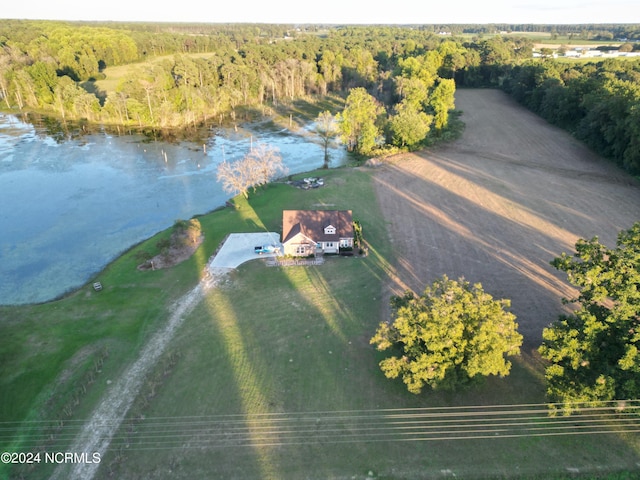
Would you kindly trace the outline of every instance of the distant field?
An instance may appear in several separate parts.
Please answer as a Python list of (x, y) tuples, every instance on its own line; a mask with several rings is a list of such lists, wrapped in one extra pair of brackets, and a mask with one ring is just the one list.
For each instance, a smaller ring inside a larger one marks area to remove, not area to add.
[[(154, 64), (158, 64), (167, 59), (172, 59), (174, 55), (160, 56), (154, 57), (144, 62), (124, 65), (112, 66), (106, 68), (102, 71), (106, 78), (101, 80), (94, 81), (95, 88), (107, 93), (115, 92), (121, 81), (129, 75), (138, 72), (142, 72), (146, 69)], [(216, 55), (212, 53), (192, 53), (187, 55), (193, 57), (204, 58)]]
[[(574, 63), (595, 63), (603, 61), (610, 57), (592, 57), (582, 58), (564, 57), (560, 56), (552, 60), (559, 62)], [(617, 61), (639, 61), (640, 57), (622, 56), (618, 56), (613, 58)]]
[[(504, 35), (514, 37), (525, 37), (543, 46), (557, 45), (584, 46), (610, 45), (615, 44), (619, 45), (621, 42), (616, 41), (586, 40), (576, 36), (571, 38), (567, 35), (560, 35), (554, 36), (549, 32), (521, 32), (516, 31), (503, 34), (498, 32), (491, 34), (483, 34), (482, 37), (488, 37), (500, 35)], [(480, 35), (470, 33), (466, 34), (456, 35), (467, 38), (472, 38)]]
[(612, 41), (598, 40), (588, 40), (577, 38), (571, 38), (564, 36), (560, 36), (556, 38), (534, 38), (534, 47), (539, 48), (545, 47), (550, 48), (559, 48), (562, 46), (573, 48), (580, 47), (589, 47), (593, 48), (599, 46), (620, 46), (622, 43), (618, 41), (610, 40)]
[(551, 125), (518, 105), (508, 95), (496, 90), (465, 90), (456, 92), (456, 106), (464, 112), (461, 118), (467, 126), (461, 139), (441, 148), (398, 157), (374, 177), (382, 211), (387, 221), (400, 268), (399, 277), (409, 287), (417, 289), (444, 273), (452, 277), (464, 275), (471, 282), (480, 281), (490, 293), (512, 299), (512, 310), (516, 313), (527, 347), (533, 349), (540, 343), (542, 329), (563, 310), (560, 299), (572, 294), (563, 276), (548, 263), (563, 252), (572, 252), (576, 239), (597, 236), (609, 245), (615, 245), (616, 233), (633, 225), (640, 211), (640, 189), (637, 181), (593, 153), (567, 133)]
[(591, 48), (596, 47), (602, 45), (613, 46), (617, 46), (621, 45), (620, 42), (595, 42), (577, 41), (560, 43), (557, 39), (552, 42), (546, 42), (534, 43), (534, 48), (545, 48), (558, 49), (562, 47), (568, 47), (569, 49), (573, 49), (582, 47), (587, 48)]

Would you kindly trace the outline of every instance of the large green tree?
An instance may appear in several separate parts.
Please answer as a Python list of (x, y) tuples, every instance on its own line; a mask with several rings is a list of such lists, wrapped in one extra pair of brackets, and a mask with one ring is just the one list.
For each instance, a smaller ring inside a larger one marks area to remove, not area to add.
[(390, 118), (389, 125), (393, 144), (400, 147), (413, 147), (417, 145), (425, 139), (430, 130), (433, 117), (419, 110), (412, 105), (407, 105), (401, 103), (396, 114)]
[(509, 300), (495, 300), (477, 284), (473, 285), (462, 279), (455, 281), (444, 276), (425, 289), (423, 295), (417, 296), (412, 292), (408, 292), (402, 297), (393, 297), (394, 320), (391, 324), (382, 322), (371, 341), (381, 351), (392, 349), (395, 354), (379, 362), (381, 369), (388, 378), (401, 377), (410, 392), (419, 394), (424, 387), (452, 389), (489, 375), (509, 375), (511, 364), (505, 357), (519, 354), (523, 336), (518, 333), (514, 315), (506, 310), (511, 305)]
[(552, 265), (558, 269), (567, 273), (569, 282), (580, 290), (578, 297), (569, 301), (577, 305), (576, 311), (569, 315), (564, 315), (543, 331), (543, 342), (540, 348), (540, 354), (551, 363), (546, 369), (547, 391), (550, 400), (561, 404), (567, 413), (580, 403), (639, 398), (640, 389), (640, 223), (636, 223), (633, 227), (619, 234), (616, 248), (609, 248), (599, 242), (597, 237), (590, 240), (580, 239), (575, 245), (576, 253), (572, 255), (565, 254), (553, 260)]
[(362, 154), (369, 154), (373, 149), (376, 143), (376, 139), (379, 135), (379, 130), (376, 124), (377, 117), (385, 110), (378, 103), (375, 98), (368, 93), (364, 88), (360, 87), (350, 90), (344, 110), (338, 116), (338, 122), (343, 141), (349, 150)]
[(434, 113), (434, 127), (439, 131), (448, 126), (449, 111), (453, 109), (455, 105), (455, 82), (451, 79), (441, 79), (437, 86), (434, 89), (432, 94), (429, 99), (429, 102), (433, 109)]

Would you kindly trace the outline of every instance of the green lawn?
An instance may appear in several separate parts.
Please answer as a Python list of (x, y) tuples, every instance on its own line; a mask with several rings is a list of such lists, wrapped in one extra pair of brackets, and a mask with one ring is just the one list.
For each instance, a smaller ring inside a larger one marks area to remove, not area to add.
[[(118, 376), (153, 332), (166, 321), (171, 304), (199, 281), (205, 263), (229, 231), (243, 231), (249, 228), (245, 219), (228, 209), (214, 213), (215, 222), (211, 216), (202, 217), (202, 224), (207, 234), (204, 243), (191, 259), (171, 269), (154, 271), (138, 271), (136, 253), (141, 250), (157, 253), (156, 242), (171, 232), (165, 231), (130, 250), (115, 261), (96, 277), (105, 286), (101, 292), (93, 292), (90, 283), (63, 299), (39, 305), (8, 307), (0, 307), (0, 420), (4, 427), (0, 436), (1, 450), (23, 450), (37, 444), (31, 434), (43, 432), (33, 431), (23, 421), (42, 421), (64, 422), (87, 416), (106, 387), (107, 380)], [(53, 428), (44, 428), (44, 433), (50, 433)], [(4, 467), (0, 464), (0, 479)]]
[[(435, 408), (503, 404), (542, 403), (544, 390), (538, 364), (526, 357), (515, 363), (511, 377), (491, 380), (482, 387), (457, 393), (427, 392), (418, 396), (408, 393), (400, 382), (386, 380), (376, 365), (381, 357), (369, 344), (369, 339), (386, 314), (384, 288), (393, 271), (393, 255), (386, 225), (379, 211), (372, 185), (373, 170), (342, 169), (320, 172), (327, 186), (305, 192), (280, 183), (259, 191), (248, 200), (235, 198), (236, 209), (227, 208), (199, 218), (207, 240), (190, 260), (167, 271), (137, 272), (135, 250), (152, 249), (157, 237), (122, 256), (98, 276), (106, 288), (97, 294), (88, 286), (62, 300), (43, 305), (0, 309), (0, 360), (1, 422), (43, 419), (81, 420), (87, 417), (108, 384), (134, 357), (142, 344), (167, 318), (170, 304), (195, 285), (209, 256), (228, 232), (280, 230), (282, 208), (350, 208), (361, 223), (370, 248), (368, 257), (349, 258), (335, 257), (318, 267), (267, 267), (260, 261), (249, 262), (233, 272), (225, 283), (210, 292), (183, 323), (157, 367), (149, 376), (100, 467), (99, 478), (365, 478), (371, 472), (377, 478), (507, 477), (548, 478), (552, 474), (559, 478), (572, 467), (591, 474), (634, 467), (638, 459), (637, 447), (618, 435), (399, 441), (378, 433), (391, 414), (380, 409)], [(3, 448), (27, 449), (34, 444), (23, 423), (20, 429), (12, 426), (2, 434)], [(45, 478), (49, 470), (25, 470), (26, 478)]]

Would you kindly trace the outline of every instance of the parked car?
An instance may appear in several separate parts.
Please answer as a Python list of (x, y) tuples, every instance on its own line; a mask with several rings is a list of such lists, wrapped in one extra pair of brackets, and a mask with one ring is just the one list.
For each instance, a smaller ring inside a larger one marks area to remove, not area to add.
[(255, 246), (253, 251), (257, 254), (270, 253), (275, 253), (276, 251), (276, 247), (272, 245), (268, 245), (262, 246)]

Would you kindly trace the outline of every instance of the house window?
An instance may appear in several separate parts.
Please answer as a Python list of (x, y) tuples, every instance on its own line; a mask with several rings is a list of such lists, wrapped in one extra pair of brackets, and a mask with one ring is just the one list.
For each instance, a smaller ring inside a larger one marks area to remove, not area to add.
[(325, 242), (325, 248), (332, 248), (334, 247), (334, 243), (332, 242)]
[(303, 245), (301, 245), (296, 247), (296, 254), (300, 255), (304, 255), (306, 252), (306, 247)]
[(334, 226), (330, 225), (324, 228), (324, 233), (328, 235), (331, 235), (336, 234), (336, 229)]

